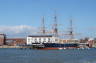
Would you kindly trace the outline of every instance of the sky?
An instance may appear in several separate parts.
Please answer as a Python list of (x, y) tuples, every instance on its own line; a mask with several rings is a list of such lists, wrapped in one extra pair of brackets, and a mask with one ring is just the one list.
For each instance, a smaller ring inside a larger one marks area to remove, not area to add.
[[(31, 34), (38, 30), (40, 28), (41, 24), (42, 17), (43, 15), (45, 17), (45, 21), (46, 29), (48, 29), (48, 30), (52, 28), (51, 25), (53, 24), (54, 20), (54, 14), (56, 11), (56, 13), (58, 20), (57, 19), (58, 23), (58, 26), (59, 30), (63, 32), (63, 33), (67, 33), (66, 32), (69, 28), (70, 27), (69, 24), (70, 19), (74, 20), (73, 21), (73, 23), (74, 33), (81, 34), (78, 36), (83, 37), (96, 37), (96, 0), (0, 0), (0, 33), (5, 33), (9, 35), (11, 35), (11, 34), (15, 36), (17, 34), (21, 35), (24, 34)], [(70, 17), (71, 15), (71, 19)]]

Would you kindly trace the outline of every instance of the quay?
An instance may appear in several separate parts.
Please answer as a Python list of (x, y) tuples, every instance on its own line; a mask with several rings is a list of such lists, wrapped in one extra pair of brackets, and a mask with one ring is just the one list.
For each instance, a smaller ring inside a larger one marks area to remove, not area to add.
[(12, 46), (2, 45), (4, 46), (0, 46), (0, 48), (32, 48), (32, 46)]

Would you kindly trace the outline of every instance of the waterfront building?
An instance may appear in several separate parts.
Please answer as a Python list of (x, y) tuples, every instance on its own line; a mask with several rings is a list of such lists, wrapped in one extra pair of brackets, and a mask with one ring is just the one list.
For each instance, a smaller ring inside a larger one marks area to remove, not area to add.
[(59, 42), (62, 43), (79, 43), (79, 40), (77, 39), (59, 39)]
[(20, 45), (26, 45), (26, 39), (24, 38), (7, 38), (6, 40), (6, 44), (9, 45), (13, 46)]
[(88, 42), (89, 46), (90, 47), (94, 47), (94, 39), (93, 38), (89, 38)]
[(3, 34), (0, 34), (0, 43), (1, 47), (3, 45), (5, 45), (5, 41), (6, 37), (5, 36), (7, 35)]

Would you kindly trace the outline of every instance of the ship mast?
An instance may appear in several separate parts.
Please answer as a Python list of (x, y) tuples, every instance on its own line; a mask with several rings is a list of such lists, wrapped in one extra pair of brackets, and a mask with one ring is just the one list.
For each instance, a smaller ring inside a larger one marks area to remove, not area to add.
[(58, 30), (57, 26), (58, 28), (57, 22), (57, 18), (56, 11), (54, 15), (54, 19), (53, 30), (53, 34), (54, 36), (58, 36)]
[(41, 22), (42, 20), (41, 27), (41, 33), (44, 34), (45, 34), (45, 20), (43, 15)]
[(73, 22), (71, 18), (70, 20), (70, 30), (69, 31), (70, 39), (74, 39), (73, 28)]

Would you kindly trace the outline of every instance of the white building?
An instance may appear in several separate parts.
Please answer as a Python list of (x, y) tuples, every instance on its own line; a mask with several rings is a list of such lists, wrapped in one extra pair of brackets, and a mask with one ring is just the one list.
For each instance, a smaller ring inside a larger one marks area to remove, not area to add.
[(31, 35), (27, 37), (27, 45), (31, 45), (33, 43), (59, 43), (59, 42), (58, 38), (55, 37), (51, 35)]

